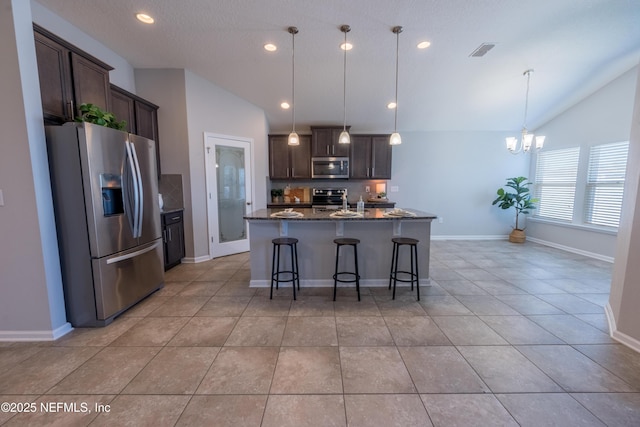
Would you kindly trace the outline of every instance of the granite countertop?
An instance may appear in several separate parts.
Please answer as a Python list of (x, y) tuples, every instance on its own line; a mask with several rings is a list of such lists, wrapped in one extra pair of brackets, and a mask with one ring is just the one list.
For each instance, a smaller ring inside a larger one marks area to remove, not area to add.
[(160, 213), (161, 215), (184, 211), (184, 208), (182, 207), (163, 207), (160, 211)]
[(307, 221), (311, 220), (320, 221), (343, 221), (382, 220), (387, 221), (396, 219), (407, 220), (434, 220), (438, 215), (408, 208), (404, 209), (414, 215), (406, 216), (390, 216), (389, 213), (394, 209), (366, 208), (363, 216), (348, 216), (340, 217), (330, 216), (338, 210), (322, 210), (310, 208), (301, 208), (297, 209), (293, 209), (293, 212), (298, 212), (301, 216), (285, 217), (271, 217), (272, 214), (283, 211), (280, 209), (261, 209), (253, 212), (243, 217), (248, 220), (277, 220), (300, 221)]

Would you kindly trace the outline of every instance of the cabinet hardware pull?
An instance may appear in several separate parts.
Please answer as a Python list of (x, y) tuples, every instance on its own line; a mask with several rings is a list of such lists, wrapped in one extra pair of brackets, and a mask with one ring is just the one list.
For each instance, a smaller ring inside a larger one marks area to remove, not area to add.
[(69, 101), (67, 102), (69, 118), (72, 120), (74, 120), (74, 108), (73, 101)]
[(169, 237), (169, 241), (172, 241), (172, 231), (170, 227), (168, 230)]
[(177, 220), (181, 217), (179, 216), (174, 216), (176, 217), (172, 217), (171, 220)]

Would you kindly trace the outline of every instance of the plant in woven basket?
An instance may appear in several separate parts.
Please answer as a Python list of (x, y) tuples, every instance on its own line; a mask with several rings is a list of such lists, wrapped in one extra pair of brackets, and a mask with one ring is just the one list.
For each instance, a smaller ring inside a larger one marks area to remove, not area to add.
[(520, 228), (519, 221), (519, 214), (527, 215), (530, 211), (536, 208), (535, 204), (539, 199), (532, 198), (528, 187), (532, 184), (523, 176), (519, 177), (508, 178), (505, 186), (514, 190), (515, 192), (506, 191), (502, 187), (497, 190), (498, 197), (492, 202), (492, 205), (497, 205), (504, 210), (508, 209), (513, 207), (516, 211), (515, 226), (514, 230), (510, 236), (510, 241), (524, 241), (524, 228)]

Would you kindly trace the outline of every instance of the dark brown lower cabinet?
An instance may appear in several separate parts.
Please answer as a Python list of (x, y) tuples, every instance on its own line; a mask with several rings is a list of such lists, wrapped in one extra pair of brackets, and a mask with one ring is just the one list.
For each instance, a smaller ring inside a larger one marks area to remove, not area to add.
[(162, 213), (162, 231), (164, 246), (164, 255), (165, 271), (181, 263), (181, 259), (185, 256), (184, 230), (183, 215), (183, 211), (175, 211), (175, 212)]

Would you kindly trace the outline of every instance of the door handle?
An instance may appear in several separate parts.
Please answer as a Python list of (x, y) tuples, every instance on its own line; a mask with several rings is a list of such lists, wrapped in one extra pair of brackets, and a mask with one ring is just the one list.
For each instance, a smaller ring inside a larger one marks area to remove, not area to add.
[(246, 202), (246, 205), (249, 205), (247, 206), (251, 205), (251, 202)]

